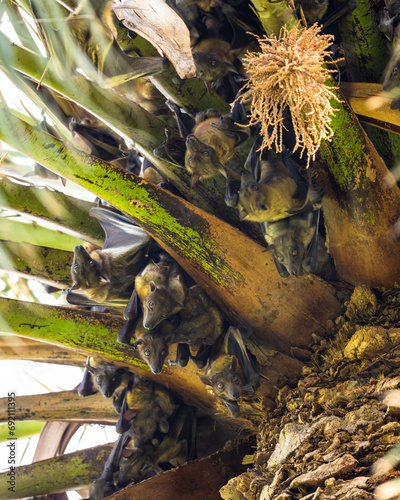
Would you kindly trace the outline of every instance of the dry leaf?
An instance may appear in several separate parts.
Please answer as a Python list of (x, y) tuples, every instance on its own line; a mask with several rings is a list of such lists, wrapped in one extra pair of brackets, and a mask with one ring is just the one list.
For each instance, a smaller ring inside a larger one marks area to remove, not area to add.
[(150, 42), (161, 54), (166, 56), (174, 66), (178, 74), (182, 78), (190, 78), (196, 76), (196, 70), (190, 46), (190, 34), (188, 28), (178, 14), (162, 0), (114, 0), (113, 9), (118, 19), (123, 22), (124, 26), (134, 31)]

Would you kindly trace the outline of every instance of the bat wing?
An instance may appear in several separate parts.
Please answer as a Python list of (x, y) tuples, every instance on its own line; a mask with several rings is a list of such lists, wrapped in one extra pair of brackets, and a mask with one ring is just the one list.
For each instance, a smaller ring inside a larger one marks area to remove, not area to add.
[(117, 213), (104, 207), (93, 207), (89, 212), (90, 215), (98, 219), (106, 235), (106, 240), (102, 250), (115, 249), (119, 250), (128, 247), (131, 254), (135, 249), (139, 250), (150, 243), (152, 239), (143, 229), (138, 226), (129, 218), (126, 215)]
[(249, 152), (245, 163), (244, 168), (251, 173), (252, 173), (256, 181), (258, 180), (256, 176), (259, 171), (259, 165), (260, 161), (259, 154), (257, 151), (260, 147), (262, 142), (262, 135), (258, 134)]
[(245, 384), (253, 389), (253, 393), (259, 386), (259, 374), (256, 359), (247, 349), (239, 330), (231, 326), (227, 331), (228, 353), (236, 356), (238, 359), (242, 367), (245, 379)]
[[(78, 395), (82, 397), (86, 397), (94, 394), (98, 392), (93, 383), (92, 375), (89, 371), (87, 367), (85, 367), (83, 378), (77, 390), (78, 391)], [(90, 357), (88, 357), (87, 360), (87, 364), (89, 364), (89, 361)]]
[(320, 215), (320, 209), (308, 213), (309, 228), (315, 228), (315, 233), (308, 247), (306, 257), (303, 263), (303, 268), (308, 272), (312, 272), (316, 269), (317, 265), (318, 258), (319, 236), (318, 228)]

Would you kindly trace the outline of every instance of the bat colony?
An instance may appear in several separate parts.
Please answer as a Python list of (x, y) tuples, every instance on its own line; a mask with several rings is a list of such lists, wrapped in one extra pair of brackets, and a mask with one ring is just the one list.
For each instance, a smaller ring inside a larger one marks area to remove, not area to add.
[[(118, 48), (114, 64), (139, 73), (143, 76), (124, 85), (124, 94), (148, 110), (173, 122), (180, 137), (169, 137), (154, 150), (154, 154), (188, 171), (191, 177), (190, 187), (195, 190), (204, 179), (222, 175), (226, 181), (225, 204), (237, 208), (240, 221), (252, 221), (261, 225), (267, 251), (271, 251), (278, 272), (282, 278), (311, 272), (328, 279), (335, 279), (335, 269), (324, 242), (321, 203), (324, 191), (312, 178), (301, 159), (289, 151), (295, 141), (289, 112), (284, 139), (287, 148), (281, 154), (272, 149), (259, 152), (262, 139), (258, 127), (248, 125), (246, 104), (237, 99), (247, 77), (240, 60), (248, 50), (257, 50), (257, 42), (253, 34), (263, 35), (263, 28), (248, 1), (227, 2), (223, 0), (164, 0), (182, 19), (189, 29), (197, 77), (204, 83), (205, 92), (215, 91), (232, 106), (230, 114), (214, 109), (202, 111), (193, 116), (163, 96), (148, 77), (162, 71), (166, 66), (164, 58), (129, 57)], [(98, 220), (105, 232), (105, 242), (102, 248), (86, 243), (75, 248), (71, 271), (72, 285), (66, 295), (70, 304), (88, 307), (101, 307), (124, 315), (125, 323), (118, 333), (117, 342), (131, 347), (154, 375), (159, 375), (167, 364), (185, 367), (190, 361), (196, 365), (201, 380), (233, 418), (240, 418), (240, 402), (256, 393), (259, 383), (257, 359), (246, 346), (239, 325), (230, 324), (219, 308), (208, 296), (150, 236), (126, 215), (100, 201), (99, 206), (91, 209), (90, 215)], [(119, 418), (116, 428), (120, 435), (99, 479), (91, 485), (90, 499), (101, 499), (120, 488), (196, 457), (196, 410), (174, 396), (162, 385), (134, 374), (123, 368), (89, 357), (78, 392), (83, 398), (98, 392), (110, 399)], [(125, 151), (122, 138), (90, 121), (71, 119), (70, 128), (76, 140), (91, 154), (128, 170), (179, 195), (150, 162), (134, 150)], [(309, 23), (334, 20), (352, 7), (341, 3), (338, 13), (324, 1), (301, 0), (295, 4), (304, 14)], [(396, 47), (384, 81), (387, 90), (398, 84), (397, 65), (398, 56)], [(383, 31), (397, 13), (393, 2), (381, 24)], [(91, 57), (88, 34), (77, 39)], [(30, 0), (36, 18), (42, 17), (39, 0)], [(172, 344), (177, 344), (176, 360), (169, 359), (169, 351)], [(68, 17), (72, 32), (79, 31), (73, 15)], [(99, 68), (106, 76), (109, 67), (106, 59)], [(95, 15), (102, 18), (102, 9), (96, 6)], [(48, 175), (37, 167), (35, 174)], [(49, 28), (43, 25), (44, 40)], [(237, 152), (244, 159), (239, 166)], [(391, 38), (397, 40), (397, 34), (390, 31)]]

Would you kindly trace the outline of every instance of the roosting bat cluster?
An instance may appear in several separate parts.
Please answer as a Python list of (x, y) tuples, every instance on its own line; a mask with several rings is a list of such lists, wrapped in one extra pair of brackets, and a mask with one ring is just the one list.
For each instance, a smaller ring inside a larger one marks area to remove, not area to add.
[[(83, 379), (77, 392), (84, 397), (100, 392), (105, 398), (112, 398), (114, 408), (120, 416), (115, 428), (120, 435), (106, 463), (101, 477), (92, 484), (90, 490), (90, 500), (99, 500), (132, 482), (138, 482), (161, 471), (196, 458), (196, 416), (194, 408), (186, 405), (181, 401), (171, 395), (163, 386), (131, 373), (126, 369), (88, 357)], [(116, 473), (118, 477), (115, 483), (114, 479)]]
[[(256, 359), (246, 348), (239, 330), (228, 325), (219, 308), (167, 253), (144, 231), (122, 214), (108, 208), (98, 207), (89, 212), (98, 219), (107, 235), (103, 249), (94, 248), (92, 244), (76, 245), (71, 273), (74, 283), (67, 294), (67, 300), (75, 304), (87, 305), (118, 306), (126, 305), (123, 313), (126, 320), (117, 337), (118, 342), (129, 345), (134, 337), (132, 346), (154, 374), (160, 374), (168, 359), (170, 344), (178, 344), (176, 361), (170, 363), (185, 367), (191, 358), (198, 368), (205, 368), (201, 378), (226, 405), (233, 417), (239, 417), (238, 403), (243, 391), (254, 393), (259, 384)], [(190, 345), (200, 346), (196, 355), (192, 355)], [(99, 385), (97, 389), (106, 395)], [(93, 371), (89, 364), (87, 371)]]
[[(296, 142), (290, 111), (285, 109), (283, 142), (286, 146), (282, 152), (272, 149), (259, 152), (263, 139), (259, 125), (252, 125), (248, 115), (250, 106), (243, 93), (248, 76), (241, 60), (248, 50), (259, 50), (255, 35), (263, 36), (263, 28), (249, 1), (228, 2), (221, 0), (189, 1), (171, 0), (166, 2), (182, 19), (189, 30), (197, 78), (205, 84), (205, 92), (215, 92), (230, 105), (230, 113), (211, 108), (193, 115), (162, 94), (150, 79), (167, 68), (165, 58), (128, 56), (117, 43), (115, 30), (107, 30), (112, 51), (99, 59), (90, 23), (83, 29), (79, 15), (69, 14), (66, 25), (102, 75), (111, 79), (117, 74), (130, 74), (130, 80), (114, 87), (128, 100), (134, 101), (176, 129), (174, 136), (166, 128), (166, 139), (154, 149), (152, 160), (160, 158), (185, 170), (190, 174), (190, 189), (197, 190), (210, 178), (223, 176), (226, 180), (225, 205), (238, 209), (231, 218), (260, 224), (267, 250), (271, 251), (279, 274), (283, 277), (311, 272), (332, 280), (336, 273), (324, 243), (321, 205), (324, 189), (315, 182), (305, 160), (291, 152)], [(159, 375), (167, 363), (184, 367), (191, 361), (197, 367), (201, 381), (227, 408), (232, 418), (240, 417), (240, 398), (253, 393), (259, 388), (258, 359), (247, 349), (238, 324), (231, 324), (220, 309), (170, 255), (127, 215), (101, 201), (89, 212), (103, 227), (106, 236), (103, 248), (87, 243), (75, 247), (71, 271), (72, 285), (67, 293), (67, 301), (73, 305), (112, 309), (124, 314), (125, 323), (118, 333), (117, 341), (128, 346), (145, 362), (153, 374)], [(90, 498), (102, 498), (119, 488), (196, 457), (196, 416), (194, 410), (171, 394), (161, 385), (131, 373), (126, 369), (98, 361), (90, 357), (78, 393), (85, 397), (97, 392), (112, 400), (119, 418), (116, 428), (120, 435), (100, 477), (91, 487)], [(127, 149), (124, 139), (93, 119), (73, 117), (69, 123), (76, 148), (133, 173), (180, 196), (180, 192), (153, 164), (134, 149)], [(327, 15), (327, 2), (302, 2), (298, 7), (310, 23)], [(86, 8), (94, 7), (83, 18), (109, 25), (104, 18), (110, 2), (86, 2)], [(30, 0), (44, 41), (54, 38), (49, 26), (40, 21), (46, 18), (39, 0)], [(169, 360), (169, 352), (172, 344), (177, 344), (176, 360)], [(73, 66), (66, 51), (65, 67)], [(42, 123), (47, 131), (58, 136), (46, 123)], [(130, 31), (129, 36), (133, 39), (138, 36)], [(340, 14), (349, 11), (347, 4)], [(49, 53), (55, 48), (48, 43)], [(59, 50), (69, 47), (65, 43)], [(141, 56), (139, 48), (134, 54)]]
[[(67, 299), (70, 303), (94, 307), (124, 309), (125, 322), (118, 334), (117, 341), (131, 346), (154, 374), (160, 374), (168, 359), (170, 344), (178, 344), (176, 360), (171, 365), (186, 366), (190, 358), (201, 371), (199, 375), (201, 380), (227, 407), (232, 417), (236, 418), (240, 416), (239, 399), (247, 394), (253, 394), (259, 386), (257, 359), (246, 348), (239, 330), (229, 325), (218, 307), (166, 252), (143, 230), (126, 216), (108, 207), (92, 208), (90, 213), (99, 220), (106, 234), (105, 244), (101, 249), (86, 243), (75, 247), (71, 275), (74, 283), (67, 293)], [(120, 416), (116, 427), (119, 437), (100, 477), (91, 487), (90, 499), (99, 499), (132, 482), (138, 482), (176, 464), (195, 458), (196, 442), (196, 417), (193, 409), (174, 397), (161, 385), (130, 373), (127, 369), (88, 357), (84, 377), (77, 392), (83, 397), (99, 392), (106, 398), (111, 398), (115, 410)], [(198, 347), (196, 354), (192, 354), (190, 345)], [(118, 478), (115, 485), (114, 476), (117, 472)]]

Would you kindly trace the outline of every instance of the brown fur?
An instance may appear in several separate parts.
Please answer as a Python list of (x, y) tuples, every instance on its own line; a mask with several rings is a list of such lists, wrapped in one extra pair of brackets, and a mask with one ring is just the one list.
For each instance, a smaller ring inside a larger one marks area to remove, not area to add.
[(91, 260), (96, 261), (97, 269), (89, 269), (87, 272), (82, 269), (75, 273), (74, 268), (76, 261), (75, 255), (71, 271), (71, 277), (74, 283), (73, 287), (82, 289), (87, 297), (95, 302), (102, 303), (121, 300), (122, 304), (128, 300), (131, 292), (127, 291), (132, 284), (135, 276), (144, 263), (144, 251), (141, 249), (137, 251), (133, 258), (129, 258), (129, 254), (124, 247), (119, 253), (116, 249), (108, 250), (103, 250), (96, 246), (86, 242), (83, 246), (88, 253)]
[(160, 263), (150, 262), (135, 280), (135, 290), (142, 304), (143, 314), (143, 326), (148, 329), (152, 329), (165, 319), (181, 310), (183, 306), (186, 293), (186, 287), (180, 267), (168, 254), (162, 253), (160, 256)]
[(223, 318), (216, 304), (211, 301), (198, 285), (196, 285), (188, 289), (183, 309), (179, 313), (181, 323), (178, 328), (174, 337), (174, 342), (186, 342), (192, 344), (199, 344), (204, 343), (209, 344), (213, 344), (217, 338), (222, 334)]
[(167, 419), (173, 413), (176, 408), (176, 404), (173, 398), (167, 390), (162, 386), (151, 381), (135, 376), (135, 381), (132, 387), (127, 390), (123, 407), (121, 411), (120, 419), (117, 426), (126, 426), (128, 424), (133, 440), (134, 447), (138, 447), (147, 440), (151, 440), (158, 428), (162, 432), (167, 433), (169, 429), (169, 425)]
[(226, 176), (240, 178), (237, 174), (226, 165), (227, 161), (232, 158), (237, 148), (237, 144), (238, 140), (235, 136), (227, 134), (215, 127), (211, 124), (219, 125), (221, 114), (215, 109), (211, 109), (206, 112), (199, 113), (196, 117), (196, 124), (191, 134), (186, 139), (185, 165), (189, 173), (196, 175), (199, 179), (212, 177), (220, 173)]
[(146, 362), (153, 374), (157, 374), (161, 373), (163, 366), (167, 358), (169, 349), (169, 345), (173, 339), (176, 328), (176, 322), (167, 320), (163, 321), (153, 329), (149, 330), (143, 327), (143, 321), (139, 319), (134, 335), (135, 341), (133, 345), (135, 349), (137, 349), (142, 360)]

